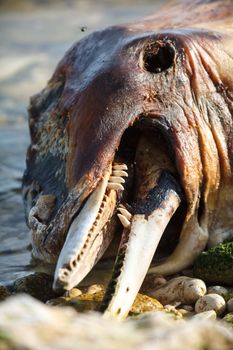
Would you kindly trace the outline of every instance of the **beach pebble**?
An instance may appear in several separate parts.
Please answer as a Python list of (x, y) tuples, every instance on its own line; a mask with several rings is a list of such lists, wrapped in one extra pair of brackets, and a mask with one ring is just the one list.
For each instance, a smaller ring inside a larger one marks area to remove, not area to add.
[(228, 300), (227, 305), (227, 311), (229, 312), (233, 312), (233, 298), (232, 298)]
[(226, 308), (226, 303), (224, 299), (224, 298), (217, 294), (208, 294), (204, 296), (203, 296), (197, 300), (196, 304), (195, 305), (195, 309), (196, 313), (200, 313), (206, 311), (214, 310), (216, 312), (217, 316), (221, 316), (224, 312)]
[(5, 300), (9, 295), (10, 297), (10, 293), (8, 289), (8, 288), (2, 285), (0, 285), (0, 301), (1, 301)]
[(138, 293), (134, 302), (131, 308), (131, 313), (141, 314), (142, 313), (147, 312), (151, 312), (158, 311), (163, 309), (163, 305), (157, 300), (146, 295), (139, 293)]
[(87, 294), (94, 294), (100, 292), (105, 292), (105, 289), (103, 285), (99, 284), (94, 284), (90, 286), (87, 291)]
[(16, 280), (13, 285), (13, 291), (16, 293), (24, 293), (28, 294), (41, 301), (44, 302), (53, 298), (61, 295), (61, 293), (54, 292), (52, 285), (53, 285), (53, 277), (45, 273), (40, 272), (36, 272), (36, 273), (25, 276)]
[(216, 320), (217, 316), (216, 312), (214, 310), (211, 310), (207, 311), (201, 312), (193, 316), (194, 319), (205, 320)]
[(184, 276), (180, 276), (182, 277), (177, 277), (170, 280), (165, 284), (161, 287), (152, 292), (151, 295), (161, 302), (163, 305), (170, 304), (176, 302), (180, 302), (186, 304), (191, 304), (195, 302), (195, 301), (206, 293), (206, 286), (203, 281), (199, 279), (195, 279)]
[(76, 288), (72, 288), (72, 289), (68, 291), (65, 293), (65, 297), (72, 298), (74, 298), (79, 296), (83, 293), (82, 292), (80, 289)]
[(225, 297), (227, 295), (228, 291), (228, 289), (224, 287), (220, 286), (211, 286), (207, 288), (207, 294), (217, 294), (223, 297)]

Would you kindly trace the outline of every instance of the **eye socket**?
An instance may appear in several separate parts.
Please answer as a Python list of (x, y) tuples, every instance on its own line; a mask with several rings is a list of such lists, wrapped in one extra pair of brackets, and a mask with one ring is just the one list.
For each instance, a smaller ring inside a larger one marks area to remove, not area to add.
[(143, 55), (143, 68), (149, 72), (154, 73), (159, 73), (166, 70), (172, 66), (174, 61), (175, 55), (175, 51), (173, 47), (169, 44), (161, 42), (157, 43), (150, 44), (145, 48)]

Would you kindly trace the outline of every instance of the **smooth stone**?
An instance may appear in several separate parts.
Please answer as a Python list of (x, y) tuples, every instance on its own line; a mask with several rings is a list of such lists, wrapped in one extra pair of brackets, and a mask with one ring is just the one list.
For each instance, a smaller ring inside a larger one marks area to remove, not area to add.
[(211, 310), (207, 311), (201, 312), (193, 316), (194, 319), (203, 320), (216, 320), (217, 316), (216, 312), (214, 310)]
[(207, 288), (207, 293), (205, 294), (217, 294), (221, 296), (225, 299), (224, 297), (227, 295), (228, 291), (228, 289), (224, 287), (220, 286), (211, 286)]
[(3, 301), (4, 300), (11, 295), (11, 294), (7, 287), (6, 287), (2, 285), (0, 285), (0, 301)]
[(66, 292), (65, 295), (66, 297), (70, 298), (74, 298), (79, 296), (83, 293), (82, 292), (80, 289), (76, 288), (72, 288), (72, 289)]
[(199, 297), (203, 296), (206, 292), (206, 286), (204, 282), (200, 279), (192, 278), (184, 276), (180, 276), (171, 279), (165, 284), (159, 288), (150, 293), (150, 295), (160, 301), (163, 305), (170, 304), (178, 303), (187, 304), (193, 304)]
[(94, 284), (90, 286), (87, 290), (87, 294), (94, 294), (98, 292), (105, 292), (105, 287), (103, 285), (99, 284)]
[(224, 299), (224, 298), (217, 294), (207, 294), (198, 299), (196, 303), (195, 304), (195, 312), (197, 313), (201, 313), (201, 312), (214, 310), (216, 312), (217, 316), (221, 316), (224, 312), (226, 308), (226, 303)]
[(60, 295), (60, 293), (55, 293), (52, 287), (53, 281), (53, 277), (47, 274), (40, 272), (36, 272), (38, 273), (31, 274), (27, 276), (20, 278), (15, 281), (13, 285), (13, 292), (18, 293), (25, 293), (30, 295), (43, 302), (45, 302), (50, 299), (51, 299)]
[(151, 312), (161, 310), (163, 309), (163, 305), (157, 300), (146, 295), (139, 293), (138, 293), (136, 298), (131, 308), (131, 310), (130, 312), (134, 314), (139, 314), (147, 312)]
[(104, 290), (101, 290), (95, 293), (83, 293), (79, 296), (76, 298), (83, 301), (94, 301), (101, 302), (104, 296)]

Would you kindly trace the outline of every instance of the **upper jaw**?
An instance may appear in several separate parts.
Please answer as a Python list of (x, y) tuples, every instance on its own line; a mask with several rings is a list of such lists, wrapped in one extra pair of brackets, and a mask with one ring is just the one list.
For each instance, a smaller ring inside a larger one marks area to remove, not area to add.
[[(104, 226), (105, 238), (110, 237), (104, 241), (107, 249), (107, 243), (111, 241), (116, 225), (115, 218), (110, 222), (111, 218), (115, 212), (116, 203), (119, 201), (123, 188), (122, 186), (124, 181), (121, 176), (127, 176), (127, 165), (116, 165), (114, 170), (111, 165), (106, 168), (100, 179), (93, 182), (88, 179), (88, 175), (84, 177), (70, 193), (65, 201), (55, 214), (54, 213), (56, 198), (54, 195), (46, 195), (41, 192), (38, 197), (36, 202), (29, 211), (28, 218), (28, 225), (31, 230), (32, 240), (32, 254), (34, 258), (38, 259), (50, 264), (55, 264), (64, 245), (68, 233), (72, 230), (72, 226), (76, 225), (77, 219), (80, 215), (84, 216), (83, 208), (89, 203), (89, 199), (95, 192), (103, 181), (107, 187), (103, 197), (104, 210), (99, 207), (101, 211), (105, 215), (100, 215), (101, 221), (95, 229), (96, 235), (101, 228), (101, 224)], [(95, 236), (95, 244), (102, 238)], [(94, 218), (91, 223), (96, 226)], [(93, 244), (93, 240), (89, 240), (89, 244)], [(100, 250), (99, 255), (101, 256), (102, 249), (96, 248)], [(109, 214), (105, 213), (109, 211)]]
[(54, 288), (57, 289), (63, 288), (68, 290), (75, 286), (82, 280), (101, 257), (109, 245), (115, 232), (114, 221), (112, 218), (115, 213), (117, 202), (119, 201), (123, 188), (122, 183), (124, 183), (123, 176), (127, 176), (127, 167), (122, 164), (115, 164), (109, 166), (95, 189), (90, 195), (84, 204), (82, 209), (72, 222), (67, 235), (66, 240), (59, 256), (55, 273), (54, 282)]

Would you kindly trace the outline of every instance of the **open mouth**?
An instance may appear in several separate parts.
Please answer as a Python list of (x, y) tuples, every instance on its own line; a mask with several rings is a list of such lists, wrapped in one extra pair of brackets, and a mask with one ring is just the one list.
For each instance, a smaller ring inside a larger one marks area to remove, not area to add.
[(187, 210), (186, 202), (175, 163), (172, 147), (164, 134), (158, 129), (142, 126), (144, 123), (136, 122), (133, 126), (127, 129), (122, 137), (121, 142), (115, 155), (114, 160), (105, 171), (98, 185), (88, 198), (79, 213), (73, 220), (68, 232), (67, 237), (59, 257), (55, 273), (54, 288), (63, 288), (69, 290), (80, 282), (88, 273), (101, 257), (109, 245), (115, 233), (114, 221), (117, 216), (123, 227), (121, 240), (117, 255), (113, 274), (103, 304), (103, 308), (112, 315), (122, 318), (127, 314), (139, 290), (156, 252), (165, 256), (171, 252), (177, 244)]

